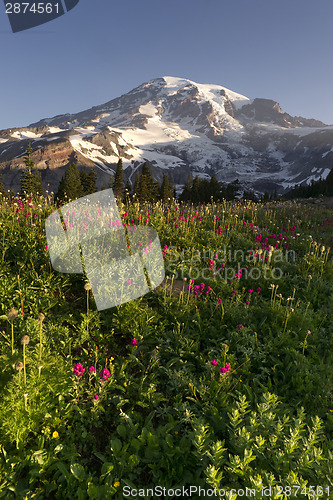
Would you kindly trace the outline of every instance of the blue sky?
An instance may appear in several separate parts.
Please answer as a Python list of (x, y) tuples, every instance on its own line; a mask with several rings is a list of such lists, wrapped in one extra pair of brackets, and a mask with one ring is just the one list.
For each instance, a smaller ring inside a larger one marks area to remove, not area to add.
[(333, 28), (333, 2), (329, 0), (202, 0), (81, 0), (75, 8), (63, 16), (39, 27), (18, 33), (12, 33), (3, 3), (0, 4), (0, 37), (1, 57), (0, 86), (1, 93), (0, 118), (0, 129), (27, 125), (42, 118), (68, 112), (74, 113), (105, 102), (126, 92), (142, 83), (161, 76), (172, 76), (188, 78), (199, 83), (219, 84), (250, 98), (261, 97), (274, 99), (290, 114), (319, 119), (333, 125)]

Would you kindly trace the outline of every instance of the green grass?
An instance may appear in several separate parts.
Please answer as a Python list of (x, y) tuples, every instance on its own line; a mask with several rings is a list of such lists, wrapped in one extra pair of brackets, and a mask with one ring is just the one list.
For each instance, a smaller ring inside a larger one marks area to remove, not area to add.
[[(332, 209), (310, 208), (294, 203), (223, 203), (194, 207), (173, 202), (170, 206), (122, 206), (120, 211), (125, 224), (148, 224), (159, 232), (169, 287), (159, 288), (136, 300), (99, 313), (84, 275), (61, 274), (51, 268), (44, 228), (45, 219), (55, 208), (50, 201), (42, 198), (40, 204), (4, 199), (0, 204), (0, 498), (68, 499), (155, 498), (150, 490), (159, 487), (169, 490), (186, 487), (221, 490), (216, 498), (252, 498), (239, 492), (248, 488), (254, 498), (263, 498), (262, 488), (272, 488), (268, 498), (333, 498), (333, 411), (332, 388), (333, 345), (333, 294)], [(183, 281), (182, 293), (172, 293), (171, 285)], [(85, 369), (82, 375), (74, 375), (73, 368), (79, 364)], [(137, 496), (128, 494), (131, 488), (141, 490)], [(177, 498), (170, 490), (164, 498)], [(193, 488), (191, 498), (201, 498)]]

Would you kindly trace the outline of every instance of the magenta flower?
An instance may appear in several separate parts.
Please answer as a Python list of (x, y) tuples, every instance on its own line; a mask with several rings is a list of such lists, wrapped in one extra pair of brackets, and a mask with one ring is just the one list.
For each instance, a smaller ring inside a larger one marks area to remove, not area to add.
[(82, 365), (81, 363), (77, 363), (73, 368), (73, 374), (79, 377), (81, 377), (83, 374), (85, 370)]
[(211, 363), (211, 365), (216, 366), (217, 365), (217, 361), (216, 360), (212, 360)]
[(108, 369), (104, 368), (100, 373), (100, 375), (101, 379), (106, 380), (108, 380), (110, 376), (110, 371)]
[(236, 295), (237, 291), (235, 290), (233, 290), (232, 293), (234, 295)]
[(220, 368), (220, 372), (222, 376), (226, 373), (230, 371), (231, 366), (230, 364), (226, 364), (225, 366)]
[(90, 372), (95, 372), (95, 367), (94, 366), (90, 366), (89, 369)]
[(248, 292), (250, 294), (254, 293), (253, 292), (253, 289), (249, 289)]
[(219, 298), (217, 300), (217, 304), (221, 304), (222, 300), (223, 299)]
[(98, 400), (99, 399), (99, 395), (97, 394), (95, 394), (94, 397), (95, 400)]
[(131, 341), (131, 345), (133, 346), (136, 346), (137, 344), (137, 339), (133, 338)]
[(237, 326), (238, 329), (241, 329), (242, 327), (241, 323), (240, 325), (239, 323)]
[(132, 281), (129, 279), (127, 282), (128, 285), (131, 285)]

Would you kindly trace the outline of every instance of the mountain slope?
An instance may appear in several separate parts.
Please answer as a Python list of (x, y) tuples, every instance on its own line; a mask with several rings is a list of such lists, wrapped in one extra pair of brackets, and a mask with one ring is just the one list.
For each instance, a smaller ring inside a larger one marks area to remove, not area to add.
[(284, 112), (276, 102), (268, 99), (250, 99), (219, 85), (199, 84), (186, 79), (170, 77), (162, 77), (143, 84), (128, 93), (106, 103), (75, 114), (67, 114), (41, 120), (26, 127), (0, 131), (0, 168), (4, 173), (4, 180), (8, 187), (19, 190), (19, 179), (26, 147), (31, 142), (35, 164), (41, 171), (44, 184), (55, 190), (68, 163), (73, 160), (81, 167), (93, 167), (98, 171), (99, 185), (108, 183), (109, 174), (113, 172), (119, 157), (123, 158), (126, 177), (132, 182), (134, 172), (144, 161), (148, 161), (156, 179), (161, 180), (164, 172), (168, 172), (178, 185), (184, 184), (189, 174), (208, 177), (214, 174), (218, 179), (229, 183), (237, 178), (247, 188), (252, 188), (259, 192), (276, 189), (279, 193), (296, 184), (326, 177), (333, 165), (333, 127), (316, 120), (294, 117)]

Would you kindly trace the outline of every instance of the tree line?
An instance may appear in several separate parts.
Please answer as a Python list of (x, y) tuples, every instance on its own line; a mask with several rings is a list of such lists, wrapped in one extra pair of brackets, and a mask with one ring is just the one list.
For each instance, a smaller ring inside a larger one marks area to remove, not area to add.
[[(110, 176), (109, 186), (102, 186), (102, 189), (112, 188), (117, 201), (127, 202), (134, 200), (141, 202), (156, 202), (161, 199), (164, 203), (176, 197), (175, 187), (172, 180), (170, 181), (168, 174), (164, 175), (161, 183), (155, 181), (147, 162), (136, 169), (134, 182), (131, 184), (128, 179), (124, 184), (123, 163), (121, 157), (118, 162), (114, 178)], [(224, 199), (232, 200), (239, 196), (241, 186), (238, 179), (228, 184), (218, 181), (214, 175), (209, 179), (201, 178), (197, 175), (193, 178), (190, 174), (179, 198), (182, 202), (207, 203)], [(60, 205), (72, 200), (94, 193), (98, 190), (96, 184), (97, 176), (92, 167), (88, 173), (84, 170), (79, 171), (76, 164), (72, 161), (67, 168), (65, 173), (60, 182), (54, 198), (56, 203)], [(21, 196), (26, 196), (36, 199), (43, 194), (43, 188), (41, 176), (33, 162), (31, 144), (29, 143), (24, 161), (26, 167), (21, 173)], [(282, 197), (286, 199), (316, 197), (320, 195), (333, 196), (333, 167), (326, 180), (312, 181), (310, 185), (298, 185)], [(253, 191), (243, 191), (243, 199), (259, 201)], [(277, 199), (276, 190), (273, 194), (264, 193), (260, 200), (266, 201)], [(0, 193), (5, 194), (2, 178), (0, 173)]]

